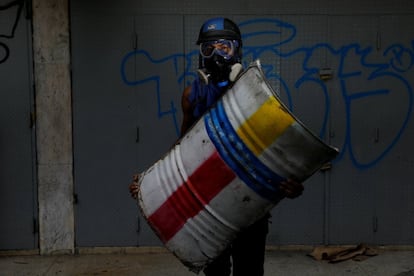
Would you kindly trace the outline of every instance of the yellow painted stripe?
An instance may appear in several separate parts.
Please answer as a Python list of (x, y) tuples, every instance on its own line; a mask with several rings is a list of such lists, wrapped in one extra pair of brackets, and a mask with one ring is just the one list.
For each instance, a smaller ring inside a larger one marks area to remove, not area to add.
[(268, 97), (270, 98), (251, 115), (237, 130), (239, 136), (250, 150), (252, 150), (255, 155), (259, 155), (291, 125), (295, 120), (278, 101), (275, 97)]

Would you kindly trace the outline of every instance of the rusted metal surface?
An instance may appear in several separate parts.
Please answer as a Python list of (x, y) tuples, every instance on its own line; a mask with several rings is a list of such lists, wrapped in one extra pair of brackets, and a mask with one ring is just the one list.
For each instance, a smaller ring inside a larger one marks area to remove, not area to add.
[(181, 261), (192, 270), (197, 272), (219, 255), (231, 242), (240, 230), (248, 226), (263, 216), (284, 197), (279, 188), (279, 183), (289, 177), (302, 182), (337, 155), (337, 150), (325, 144), (288, 111), (266, 80), (257, 61), (249, 67), (235, 84), (164, 157), (143, 173), (140, 181), (139, 204), (143, 214), (155, 232), (169, 250), (173, 252)]

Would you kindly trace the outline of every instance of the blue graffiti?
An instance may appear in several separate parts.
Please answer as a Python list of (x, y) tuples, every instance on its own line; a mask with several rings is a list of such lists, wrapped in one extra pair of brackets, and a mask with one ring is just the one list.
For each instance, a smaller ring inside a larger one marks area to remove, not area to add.
[[(344, 138), (336, 162), (340, 161), (347, 153), (354, 167), (361, 169), (368, 169), (379, 163), (392, 149), (397, 144), (406, 128), (412, 113), (413, 99), (413, 87), (404, 75), (412, 69), (414, 62), (414, 39), (409, 47), (400, 43), (396, 43), (389, 46), (382, 52), (382, 58), (378, 58), (378, 49), (371, 46), (365, 47), (356, 42), (336, 48), (328, 43), (318, 43), (314, 45), (292, 49), (289, 45), (297, 36), (296, 26), (276, 19), (265, 18), (248, 20), (239, 24), (243, 34), (243, 51), (245, 66), (249, 65), (246, 60), (261, 59), (262, 67), (267, 79), (278, 84), (280, 93), (285, 97), (288, 108), (293, 111), (295, 107), (293, 94), (305, 87), (312, 87), (313, 93), (321, 93), (321, 102), (318, 107), (322, 112), (318, 135), (323, 139), (332, 135), (329, 124), (332, 111), (332, 101), (327, 81), (322, 78), (320, 64), (314, 60), (318, 53), (326, 53), (337, 63), (335, 67), (330, 69), (332, 73), (332, 81), (338, 82), (337, 86), (340, 90), (345, 121)], [(182, 91), (183, 87), (191, 83), (196, 76), (194, 70), (196, 64), (192, 61), (197, 60), (198, 51), (194, 50), (186, 54), (174, 54), (158, 59), (153, 58), (148, 51), (142, 49), (129, 52), (123, 58), (121, 64), (121, 78), (126, 85), (133, 86), (141, 85), (145, 83), (155, 83), (155, 91), (150, 91), (157, 94), (157, 111), (158, 117), (171, 116), (178, 137), (179, 125), (177, 121), (177, 107), (172, 99), (166, 107), (162, 105), (164, 99), (161, 74), (162, 68), (170, 68), (175, 75), (177, 91)], [(383, 97), (389, 95), (405, 98), (406, 107), (399, 111), (403, 118), (396, 122), (398, 127), (390, 141), (367, 160), (362, 160), (358, 155), (356, 149), (357, 145), (353, 141), (354, 129), (351, 109), (361, 101)], [(284, 62), (297, 61), (292, 63), (298, 65), (295, 69), (295, 79), (290, 81), (283, 77), (274, 63), (265, 63), (262, 57), (272, 57)], [(132, 74), (130, 64), (135, 62), (141, 65), (142, 71)], [(149, 65), (157, 66), (157, 70), (147, 70)], [(355, 83), (362, 84), (357, 89)], [(180, 69), (180, 64), (186, 66)]]
[[(141, 85), (145, 83), (155, 83), (155, 92), (157, 96), (157, 110), (158, 118), (161, 118), (165, 116), (171, 116), (173, 121), (174, 126), (178, 136), (179, 130), (179, 124), (177, 118), (177, 110), (173, 100), (170, 101), (170, 108), (164, 111), (161, 105), (161, 79), (159, 75), (149, 73), (149, 76), (144, 76), (139, 79), (132, 78), (132, 81), (127, 75), (126, 69), (128, 62), (133, 62), (133, 59), (139, 57), (143, 57), (145, 63), (148, 62), (162, 66), (165, 66), (165, 63), (172, 63), (177, 79), (178, 83), (181, 83), (185, 78), (188, 73), (180, 74), (178, 67), (178, 62), (182, 59), (187, 59), (190, 57), (187, 55), (177, 54), (165, 57), (166, 58), (156, 59), (152, 58), (148, 52), (143, 50), (138, 50), (127, 54), (123, 59), (121, 63), (121, 74), (123, 82), (128, 85), (131, 86)], [(189, 68), (186, 68), (185, 72), (189, 72)]]

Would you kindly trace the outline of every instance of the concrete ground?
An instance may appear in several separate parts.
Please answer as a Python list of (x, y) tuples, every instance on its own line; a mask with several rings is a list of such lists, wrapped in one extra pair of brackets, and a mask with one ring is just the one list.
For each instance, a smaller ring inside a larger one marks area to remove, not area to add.
[[(166, 276), (192, 276), (196, 275), (188, 270), (177, 258), (163, 248), (146, 250), (130, 250), (126, 249), (116, 250), (80, 250), (76, 255), (65, 255), (41, 256), (33, 254), (23, 255), (17, 253), (11, 254), (6, 252), (0, 252), (0, 276), (19, 275), (113, 275)], [(302, 249), (270, 249), (266, 251), (265, 276), (284, 275), (313, 275), (318, 276), (331, 275), (361, 275), (384, 276), (414, 276), (414, 249), (403, 250), (377, 249), (378, 255), (370, 257), (362, 261), (348, 260), (333, 264), (326, 261), (318, 261), (308, 255), (311, 251)]]

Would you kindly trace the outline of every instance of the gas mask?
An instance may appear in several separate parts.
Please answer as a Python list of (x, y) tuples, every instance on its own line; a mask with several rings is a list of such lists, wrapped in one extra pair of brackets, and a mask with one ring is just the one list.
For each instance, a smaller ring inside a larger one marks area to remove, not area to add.
[(242, 70), (242, 65), (240, 64), (239, 49), (238, 41), (234, 40), (229, 40), (222, 39), (218, 40), (204, 42), (200, 44), (200, 67), (197, 72), (201, 80), (205, 83), (213, 82), (220, 87), (224, 87), (230, 84), (230, 82), (234, 82)]

